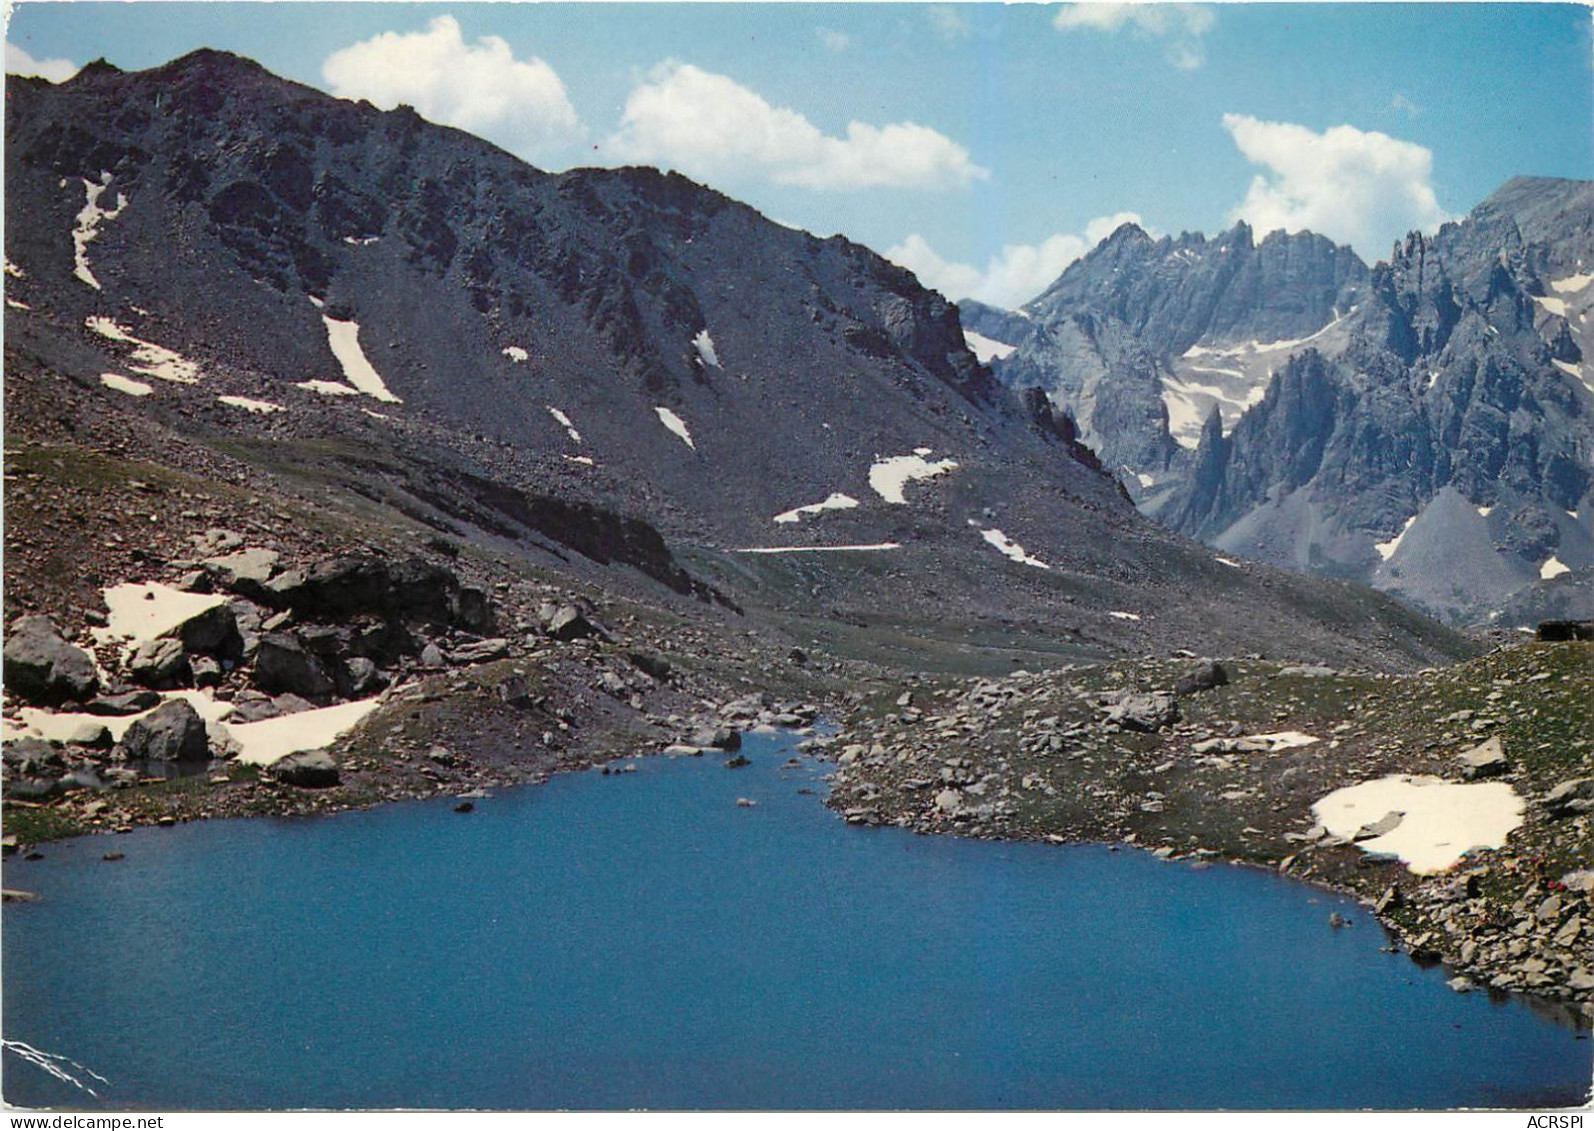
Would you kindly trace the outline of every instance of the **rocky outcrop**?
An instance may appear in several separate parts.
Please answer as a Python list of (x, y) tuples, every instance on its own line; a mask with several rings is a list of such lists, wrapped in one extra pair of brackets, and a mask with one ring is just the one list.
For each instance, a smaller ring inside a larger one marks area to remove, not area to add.
[(309, 789), (322, 789), (340, 785), (340, 774), (336, 760), (323, 750), (287, 755), (270, 766), (270, 774), (275, 780), (294, 787)]
[(92, 698), (98, 687), (98, 678), (93, 659), (87, 652), (68, 643), (61, 635), (53, 621), (44, 616), (27, 616), (17, 620), (7, 635), (4, 647), (4, 682), (6, 689), (26, 699), (52, 704), (69, 700), (82, 701)]

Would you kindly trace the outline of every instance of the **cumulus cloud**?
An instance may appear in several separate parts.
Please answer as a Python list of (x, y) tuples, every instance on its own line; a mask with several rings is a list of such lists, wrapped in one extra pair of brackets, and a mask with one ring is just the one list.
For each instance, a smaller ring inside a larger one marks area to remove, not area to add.
[(619, 130), (605, 146), (617, 159), (666, 165), (701, 179), (757, 175), (778, 183), (820, 190), (848, 190), (878, 187), (932, 189), (963, 187), (990, 174), (971, 161), (966, 150), (935, 130), (909, 122), (877, 126), (855, 121), (847, 126), (844, 138), (826, 135), (798, 111), (776, 107), (727, 76), (707, 72), (689, 64), (669, 61), (654, 69), (628, 96)]
[(25, 77), (41, 77), (53, 83), (62, 82), (72, 77), (79, 69), (78, 65), (65, 59), (35, 59), (21, 47), (9, 42), (5, 44), (4, 65), (5, 73)]
[(915, 233), (885, 252), (886, 258), (910, 270), (924, 283), (956, 301), (970, 297), (997, 307), (1014, 308), (1042, 293), (1065, 269), (1125, 223), (1143, 223), (1137, 213), (1125, 212), (1090, 220), (1083, 234), (1058, 233), (1035, 245), (1007, 245), (982, 268), (943, 259), (921, 235)]
[(1138, 37), (1168, 40), (1164, 55), (1174, 66), (1184, 70), (1196, 69), (1205, 63), (1204, 37), (1216, 24), (1216, 14), (1211, 8), (1200, 4), (1176, 3), (1076, 3), (1064, 5), (1053, 19), (1053, 26), (1060, 31), (1090, 30), (1111, 33), (1127, 28)]
[(581, 123), (554, 68), (539, 58), (516, 59), (506, 40), (490, 35), (466, 45), (457, 20), (447, 15), (434, 18), (423, 32), (385, 32), (332, 53), (323, 63), (322, 74), (335, 96), (366, 99), (385, 110), (406, 103), (430, 120), (478, 133), (527, 157), (547, 146), (564, 144), (581, 136)]
[(968, 18), (956, 9), (945, 5), (937, 5), (926, 9), (926, 16), (935, 34), (946, 42), (954, 43), (966, 40), (972, 36), (973, 30)]
[(1226, 114), (1222, 122), (1246, 159), (1269, 170), (1253, 179), (1245, 200), (1230, 213), (1230, 220), (1244, 219), (1260, 232), (1311, 230), (1349, 244), (1369, 262), (1386, 257), (1393, 241), (1414, 229), (1431, 232), (1450, 217), (1438, 202), (1432, 184), (1432, 151), (1378, 132), (1365, 132), (1345, 124), (1317, 133), (1299, 124), (1263, 121), (1244, 115)]

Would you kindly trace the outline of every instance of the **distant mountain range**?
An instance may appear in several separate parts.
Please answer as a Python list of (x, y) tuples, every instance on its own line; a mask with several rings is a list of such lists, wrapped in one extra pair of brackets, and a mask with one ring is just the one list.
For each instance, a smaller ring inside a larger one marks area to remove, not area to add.
[[(124, 434), (155, 454), (198, 446), (253, 467), (257, 489), (311, 495), (619, 588), (652, 585), (786, 627), (941, 637), (952, 650), (1014, 638), (1070, 656), (1187, 649), (1414, 663), (1457, 653), (1459, 639), (1371, 593), (1238, 562), (1146, 521), (1042, 393), (1007, 390), (968, 347), (958, 309), (865, 247), (790, 229), (685, 178), (640, 168), (545, 173), (470, 135), (289, 83), (236, 56), (205, 50), (142, 73), (92, 63), (67, 83), (7, 79), (5, 360), (29, 381), (6, 399), (8, 441), (45, 431)], [(1101, 310), (1098, 354), (1150, 355), (1140, 408), (1154, 416), (1167, 352), (1248, 335), (1309, 336), (1376, 284), (1351, 254), (1311, 238), (1248, 243), (1237, 271), (1201, 240), (1166, 245), (1224, 283), (1222, 297), (1204, 306), (1196, 288), (1141, 318)], [(1147, 468), (1160, 477), (1193, 464), (1164, 430), (1147, 429)], [(1108, 295), (1071, 272), (1033, 318), (1048, 325), (1077, 295), (1106, 303)], [(1126, 230), (1080, 266), (1150, 257), (1161, 245)], [(1252, 300), (1299, 276), (1300, 297), (1259, 312)], [(1179, 493), (1196, 530), (1218, 512), (1201, 494)], [(1097, 416), (1084, 414), (1087, 438), (1101, 434), (1112, 382)], [(1212, 476), (1227, 484), (1243, 463), (1229, 458)]]
[(1210, 240), (1196, 234), (1156, 240), (1132, 225), (1121, 228), (1017, 313), (963, 303), (963, 318), (1004, 382), (1039, 387), (1079, 422), (1081, 435), (1121, 477), (1143, 511), (1222, 550), (1282, 566), (1367, 582), (1452, 623), (1529, 624), (1543, 616), (1594, 615), (1594, 364), (1589, 358), (1589, 312), (1594, 306), (1594, 183), (1519, 177), (1432, 238), (1413, 234), (1370, 270), (1347, 248), (1310, 233), (1273, 233), (1258, 243), (1244, 223)]

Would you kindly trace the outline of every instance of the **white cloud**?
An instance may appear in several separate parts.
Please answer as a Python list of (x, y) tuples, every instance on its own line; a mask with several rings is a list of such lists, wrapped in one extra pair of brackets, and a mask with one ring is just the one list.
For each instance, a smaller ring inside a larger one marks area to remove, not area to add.
[(1138, 214), (1126, 212), (1090, 220), (1083, 234), (1059, 233), (1035, 245), (1007, 245), (982, 268), (943, 259), (920, 234), (914, 233), (884, 253), (888, 259), (914, 272), (922, 282), (956, 301), (967, 297), (1010, 310), (1039, 295), (1072, 263), (1125, 223), (1142, 223)]
[(25, 77), (42, 77), (53, 83), (63, 82), (75, 75), (79, 69), (78, 65), (65, 59), (35, 59), (21, 47), (9, 42), (5, 44), (4, 63), (5, 73)]
[(1438, 203), (1432, 184), (1432, 151), (1378, 132), (1365, 132), (1348, 125), (1335, 126), (1320, 134), (1298, 124), (1261, 121), (1245, 115), (1226, 114), (1222, 121), (1246, 159), (1269, 170), (1255, 177), (1244, 201), (1230, 213), (1230, 220), (1246, 219), (1258, 232), (1311, 230), (1349, 244), (1369, 262), (1384, 258), (1395, 240), (1415, 228), (1430, 233), (1450, 217)]
[(669, 60), (654, 69), (628, 96), (620, 129), (604, 146), (619, 160), (664, 164), (701, 179), (734, 178), (751, 174), (779, 183), (821, 190), (845, 190), (878, 187), (933, 189), (965, 186), (990, 174), (972, 162), (966, 150), (935, 130), (909, 122), (877, 126), (855, 121), (847, 126), (845, 138), (826, 135), (798, 111), (771, 106), (764, 98), (726, 76), (707, 72), (692, 65)]
[(1167, 39), (1166, 58), (1177, 68), (1187, 70), (1199, 68), (1205, 61), (1203, 38), (1216, 24), (1216, 13), (1206, 5), (1183, 3), (1075, 3), (1064, 5), (1053, 19), (1053, 27), (1061, 31), (1089, 30), (1114, 33), (1127, 27), (1136, 37)]
[(953, 43), (969, 39), (973, 30), (968, 18), (952, 7), (938, 5), (926, 9), (926, 15), (935, 34), (946, 42)]
[(825, 48), (833, 52), (839, 53), (848, 50), (852, 45), (852, 38), (847, 34), (824, 27), (819, 27), (815, 29), (817, 37)]
[(335, 96), (366, 99), (385, 110), (408, 103), (427, 119), (475, 132), (527, 157), (545, 146), (564, 144), (581, 136), (581, 124), (558, 74), (540, 58), (516, 59), (506, 40), (488, 35), (467, 46), (455, 18), (445, 15), (434, 18), (423, 32), (385, 32), (330, 54), (323, 63), (322, 74)]

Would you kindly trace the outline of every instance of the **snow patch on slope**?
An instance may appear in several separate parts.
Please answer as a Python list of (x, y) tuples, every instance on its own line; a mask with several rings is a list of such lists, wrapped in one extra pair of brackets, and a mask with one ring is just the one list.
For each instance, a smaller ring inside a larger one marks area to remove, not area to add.
[(982, 538), (1001, 553), (1015, 562), (1049, 570), (1051, 565), (1029, 555), (1022, 546), (1012, 541), (1000, 529), (980, 529)]
[(662, 424), (670, 431), (680, 438), (687, 446), (695, 451), (695, 445), (688, 428), (682, 418), (668, 408), (661, 406), (656, 406), (655, 411)]
[(153, 391), (153, 387), (145, 383), (137, 381), (115, 373), (101, 373), (100, 380), (102, 385), (113, 390), (137, 397), (149, 396)]
[(1313, 816), (1334, 836), (1351, 838), (1368, 825), (1378, 823), (1391, 814), (1399, 814), (1399, 822), (1385, 834), (1356, 842), (1363, 851), (1397, 856), (1417, 875), (1448, 871), (1471, 849), (1503, 847), (1510, 832), (1522, 824), (1525, 805), (1509, 783), (1499, 782), (1459, 784), (1428, 776), (1395, 775), (1336, 790), (1312, 805)]
[(1007, 359), (1018, 347), (985, 336), (975, 331), (965, 329), (963, 332), (966, 343), (981, 364), (988, 364), (995, 359)]
[(101, 285), (93, 274), (87, 256), (88, 245), (98, 236), (100, 223), (118, 217), (127, 204), (125, 196), (118, 191), (116, 208), (103, 209), (98, 202), (113, 178), (111, 173), (102, 171), (100, 182), (96, 183), (87, 179), (82, 180), (86, 195), (86, 203), (76, 216), (72, 237), (74, 248), (74, 277), (96, 290), (102, 290)]
[(721, 368), (717, 355), (714, 343), (706, 327), (693, 338), (692, 342), (702, 363), (715, 368)]
[(829, 510), (840, 510), (856, 508), (860, 505), (857, 499), (836, 491), (820, 502), (797, 507), (774, 516), (773, 521), (777, 523), (797, 523), (803, 516), (819, 514)]
[(737, 553), (758, 554), (786, 554), (803, 553), (879, 551), (899, 549), (902, 544), (895, 542), (881, 542), (883, 543), (815, 546), (787, 546), (739, 548), (732, 551)]
[(512, 362), (519, 363), (523, 363), (529, 360), (529, 352), (525, 349), (519, 346), (511, 345), (501, 350), (501, 354)]
[(359, 326), (357, 322), (337, 320), (323, 314), (323, 319), (328, 335), (329, 347), (342, 368), (347, 382), (362, 393), (376, 400), (389, 403), (401, 403), (401, 399), (391, 393), (384, 381), (368, 360), (358, 342)]
[(1570, 572), (1570, 568), (1559, 560), (1558, 556), (1553, 555), (1544, 562), (1539, 571), (1541, 580), (1549, 580), (1566, 573)]
[(1418, 515), (1414, 515), (1403, 524), (1400, 531), (1391, 539), (1385, 542), (1375, 543), (1375, 548), (1383, 561), (1388, 561), (1398, 549), (1405, 536), (1417, 520)]
[(90, 631), (100, 644), (122, 643), (129, 652), (146, 642), (166, 635), (194, 617), (227, 601), (227, 595), (190, 593), (158, 583), (124, 583), (102, 590), (108, 613), (107, 625)]
[(347, 384), (317, 379), (296, 383), (295, 387), (326, 396), (359, 396), (361, 391)]
[(85, 320), (86, 328), (106, 339), (133, 345), (133, 364), (129, 366), (133, 372), (180, 384), (196, 384), (200, 379), (200, 370), (197, 364), (189, 361), (176, 352), (132, 335), (128, 330), (111, 319), (99, 316), (91, 316)]
[(239, 408), (254, 414), (267, 414), (286, 411), (284, 406), (271, 402), (239, 396), (226, 395), (217, 397), (218, 402), (228, 406)]
[(903, 492), (907, 482), (937, 477), (959, 467), (955, 460), (945, 459), (932, 462), (926, 460), (929, 449), (917, 449), (914, 455), (896, 456), (878, 460), (871, 466), (868, 477), (871, 488), (887, 502), (902, 505), (907, 502)]
[(554, 406), (549, 405), (545, 407), (549, 413), (558, 423), (564, 427), (572, 441), (578, 444), (583, 443), (579, 432), (574, 426), (569, 416)]

